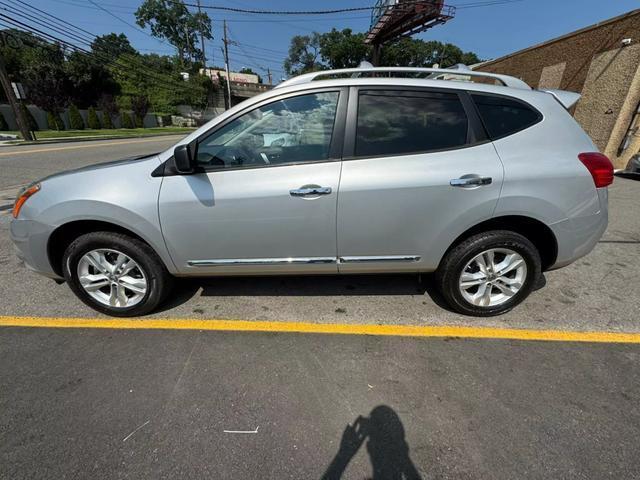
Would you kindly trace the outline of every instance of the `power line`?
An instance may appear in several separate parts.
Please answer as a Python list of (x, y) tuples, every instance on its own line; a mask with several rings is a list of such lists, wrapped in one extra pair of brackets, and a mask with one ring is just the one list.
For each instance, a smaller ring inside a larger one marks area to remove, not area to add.
[[(17, 27), (32, 34), (37, 38), (46, 42), (56, 42), (75, 51), (78, 51), (94, 57), (101, 61), (125, 71), (128, 72), (128, 66), (119, 64), (119, 59), (115, 61), (102, 54), (90, 51), (69, 42), (25, 23), (0, 13), (0, 17), (6, 22), (12, 24), (9, 28), (15, 29)], [(165, 78), (160, 78), (156, 72), (149, 72), (146, 65), (141, 63), (137, 66), (144, 66), (145, 70), (137, 71), (141, 74), (149, 81), (153, 83), (157, 86), (163, 87), (168, 90), (177, 91), (188, 89), (195, 89), (196, 87), (187, 84), (181, 85), (168, 83), (172, 80)]]
[[(376, 6), (358, 7), (351, 7), (335, 9), (315, 10), (273, 10), (233, 7), (209, 5), (202, 5), (202, 8), (213, 10), (237, 13), (242, 13), (260, 15), (294, 15), (298, 16), (305, 15), (323, 15), (341, 13), (369, 11), (380, 9)], [(472, 8), (520, 2), (525, 0), (486, 0), (482, 1), (472, 2), (458, 6), (457, 8)], [(417, 0), (404, 3), (403, 5), (431, 3), (435, 5), (434, 1)], [(177, 0), (167, 0), (173, 3), (179, 3), (188, 6), (197, 7), (197, 5)]]

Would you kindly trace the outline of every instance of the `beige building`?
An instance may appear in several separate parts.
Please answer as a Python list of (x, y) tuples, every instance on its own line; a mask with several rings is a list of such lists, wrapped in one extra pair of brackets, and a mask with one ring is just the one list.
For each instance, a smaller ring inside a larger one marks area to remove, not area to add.
[(511, 75), (521, 78), (534, 88), (562, 89), (582, 93), (582, 98), (572, 112), (602, 152), (609, 156), (616, 168), (625, 168), (631, 156), (640, 152), (640, 9), (631, 12), (485, 63), (478, 66), (477, 70)]

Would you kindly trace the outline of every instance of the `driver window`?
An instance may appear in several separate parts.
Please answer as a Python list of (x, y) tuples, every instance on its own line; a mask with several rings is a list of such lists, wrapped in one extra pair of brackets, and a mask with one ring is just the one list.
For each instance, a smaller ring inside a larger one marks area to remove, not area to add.
[(338, 100), (340, 92), (324, 92), (293, 97), (272, 103), (251, 111), (237, 118), (199, 142), (197, 153), (198, 164), (206, 169), (247, 168), (263, 166), (328, 160)]

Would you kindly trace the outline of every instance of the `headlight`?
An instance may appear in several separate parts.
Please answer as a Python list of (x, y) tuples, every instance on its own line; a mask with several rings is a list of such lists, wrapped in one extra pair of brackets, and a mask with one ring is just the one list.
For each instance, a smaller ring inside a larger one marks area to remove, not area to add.
[(13, 218), (17, 218), (19, 214), (22, 207), (27, 200), (29, 198), (35, 194), (41, 189), (41, 185), (39, 183), (35, 183), (28, 186), (22, 189), (19, 193), (16, 199), (12, 212)]

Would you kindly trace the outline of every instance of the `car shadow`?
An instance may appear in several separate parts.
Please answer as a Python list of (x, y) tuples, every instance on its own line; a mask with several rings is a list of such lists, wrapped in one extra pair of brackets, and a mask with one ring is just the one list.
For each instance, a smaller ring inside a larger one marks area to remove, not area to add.
[(393, 275), (335, 275), (289, 276), (235, 277), (216, 277), (177, 279), (172, 293), (162, 306), (156, 311), (160, 312), (175, 308), (189, 301), (196, 296), (205, 297), (241, 297), (280, 296), (284, 297), (341, 296), (367, 296), (404, 295), (408, 296), (427, 295), (438, 306), (448, 311), (452, 311), (436, 289), (433, 274), (395, 274)]
[(372, 468), (372, 480), (386, 480), (393, 479), (420, 480), (422, 477), (410, 458), (408, 445), (405, 438), (405, 429), (397, 413), (390, 406), (382, 405), (374, 408), (368, 417), (359, 416), (352, 424), (347, 425), (343, 433), (337, 453), (322, 476), (321, 480), (337, 480), (341, 479), (351, 460), (366, 441), (366, 449), (369, 456)]

